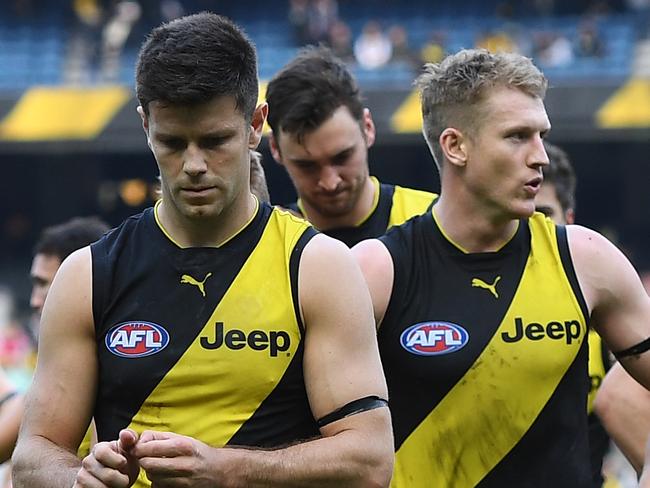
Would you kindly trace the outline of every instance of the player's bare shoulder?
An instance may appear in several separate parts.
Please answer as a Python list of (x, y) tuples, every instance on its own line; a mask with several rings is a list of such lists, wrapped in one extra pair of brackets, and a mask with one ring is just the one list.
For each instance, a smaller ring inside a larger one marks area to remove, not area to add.
[(590, 310), (624, 300), (629, 294), (636, 295), (640, 294), (642, 289), (637, 273), (628, 259), (621, 250), (604, 236), (596, 231), (577, 225), (567, 225), (567, 234), (569, 249), (577, 277)]
[(352, 311), (367, 304), (370, 308), (370, 297), (361, 272), (349, 248), (340, 241), (319, 233), (314, 236), (305, 247), (301, 258), (299, 274), (299, 294), (302, 312), (308, 319), (309, 312), (320, 310), (320, 313), (329, 313), (328, 310), (335, 309), (343, 310), (347, 307)]
[(87, 246), (71, 253), (62, 263), (56, 274), (46, 300), (42, 317), (41, 330), (48, 330), (50, 322), (56, 324), (56, 328), (60, 331), (62, 327), (68, 326), (72, 327), (75, 323), (92, 324), (92, 259), (90, 247)]
[(366, 276), (372, 276), (378, 273), (383, 274), (392, 270), (392, 258), (386, 246), (378, 239), (368, 239), (360, 242), (352, 248), (352, 253)]
[(339, 267), (346, 268), (351, 266), (356, 268), (356, 264), (353, 257), (350, 249), (342, 242), (338, 240), (321, 233), (317, 233), (304, 248), (301, 264), (301, 268), (305, 266), (310, 267), (314, 272), (321, 270), (327, 273), (330, 269)]
[(620, 252), (613, 243), (612, 243), (604, 236), (596, 231), (580, 225), (572, 224), (566, 226), (567, 236), (570, 250), (573, 259), (594, 258), (612, 253), (616, 254)]
[(369, 239), (360, 242), (352, 248), (352, 252), (356, 261), (359, 265), (369, 290), (372, 300), (375, 319), (378, 326), (382, 321), (388, 307), (392, 291), (394, 279), (394, 267), (392, 257), (389, 251), (382, 241), (378, 239)]

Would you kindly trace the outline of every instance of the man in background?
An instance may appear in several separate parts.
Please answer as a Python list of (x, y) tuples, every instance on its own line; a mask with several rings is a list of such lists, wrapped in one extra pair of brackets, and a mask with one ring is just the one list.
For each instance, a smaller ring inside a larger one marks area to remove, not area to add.
[[(30, 303), (32, 314), (29, 326), (26, 328), (35, 350), (38, 342), (38, 330), (43, 306), (56, 272), (65, 258), (74, 251), (98, 240), (110, 227), (97, 217), (75, 217), (65, 222), (45, 228), (36, 243), (30, 273), (32, 288)], [(0, 369), (0, 463), (10, 460), (17, 439), (24, 406), (23, 397), (11, 384), (5, 374)], [(91, 446), (93, 429), (89, 428), (78, 450), (78, 454), (81, 458), (88, 454)]]
[[(535, 199), (536, 210), (544, 214), (557, 224), (562, 225), (573, 224), (575, 219), (575, 199), (576, 177), (571, 161), (565, 151), (557, 146), (545, 141), (544, 145), (549, 161), (549, 165), (542, 168), (544, 177), (543, 182)], [(594, 412), (594, 400), (597, 392), (610, 366), (609, 354), (597, 332), (590, 328), (588, 336), (589, 354), (589, 369), (590, 387), (587, 406), (589, 429), (589, 442), (593, 480), (593, 486), (600, 488), (604, 481), (602, 473), (603, 459), (609, 449), (609, 437), (598, 417)]]
[[(35, 246), (33, 259), (30, 274), (32, 285), (30, 304), (33, 313), (29, 331), (35, 347), (37, 350), (39, 328), (42, 311), (52, 282), (61, 264), (72, 252), (89, 245), (102, 237), (110, 228), (108, 224), (99, 218), (94, 216), (87, 217), (75, 217), (62, 223), (45, 228)], [(78, 456), (83, 457), (89, 453), (93, 440), (94, 430), (91, 424), (78, 450)], [(15, 414), (22, 416), (22, 409)]]
[(381, 236), (389, 228), (425, 211), (436, 197), (433, 193), (382, 183), (369, 174), (368, 149), (374, 144), (376, 135), (375, 126), (369, 109), (363, 106), (358, 86), (345, 64), (324, 47), (307, 47), (275, 75), (268, 84), (266, 97), (269, 108), (268, 124), (271, 128), (270, 149), (275, 160), (286, 169), (299, 197), (297, 203), (288, 206), (295, 212), (303, 216), (320, 231), (345, 243), (350, 247), (364, 239)]
[[(640, 384), (625, 371), (620, 364), (616, 363), (607, 374), (594, 402), (594, 408), (610, 436), (634, 468), (638, 475), (648, 470), (648, 459), (650, 455), (650, 450), (645, 451), (650, 437), (650, 392)], [(646, 475), (640, 485), (646, 488), (650, 487), (650, 476)], [(644, 280), (647, 293), (650, 294), (650, 280)], [(645, 457), (644, 465), (644, 452), (649, 453)]]
[[(599, 335), (591, 328), (588, 335), (589, 349), (589, 366), (590, 388), (588, 400), (589, 428), (589, 436), (594, 486), (601, 487), (604, 481), (602, 473), (603, 460), (609, 448), (609, 432), (619, 448), (628, 459), (639, 476), (643, 468), (644, 452), (650, 429), (650, 392), (631, 377), (619, 363), (611, 364), (610, 356)], [(565, 225), (574, 223), (575, 215), (575, 190), (576, 182), (574, 170), (565, 151), (555, 145), (544, 142), (550, 165), (543, 168), (544, 181), (536, 198), (536, 209), (545, 214), (557, 223)]]
[(29, 332), (35, 344), (37, 343), (39, 325), (44, 303), (55, 275), (61, 264), (66, 257), (76, 250), (86, 246), (100, 238), (110, 227), (98, 217), (76, 217), (63, 223), (45, 228), (35, 246), (34, 253), (30, 274), (32, 285), (30, 304), (33, 314)]

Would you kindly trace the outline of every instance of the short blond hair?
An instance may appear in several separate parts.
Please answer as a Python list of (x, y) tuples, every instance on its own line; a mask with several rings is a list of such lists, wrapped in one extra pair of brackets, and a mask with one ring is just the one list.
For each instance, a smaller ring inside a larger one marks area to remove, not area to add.
[(250, 150), (250, 188), (252, 193), (257, 197), (260, 202), (266, 203), (270, 203), (270, 197), (268, 188), (264, 169), (262, 163), (262, 154), (254, 150)]
[(423, 134), (440, 170), (443, 156), (438, 139), (445, 128), (454, 127), (471, 134), (478, 129), (477, 121), (480, 120), (479, 105), (485, 98), (486, 94), (491, 88), (503, 86), (517, 88), (530, 95), (544, 99), (548, 83), (545, 77), (529, 58), (515, 53), (491, 53), (484, 49), (467, 49), (448, 56), (438, 63), (425, 64), (424, 71), (416, 80), (415, 85), (420, 91), (423, 122)]

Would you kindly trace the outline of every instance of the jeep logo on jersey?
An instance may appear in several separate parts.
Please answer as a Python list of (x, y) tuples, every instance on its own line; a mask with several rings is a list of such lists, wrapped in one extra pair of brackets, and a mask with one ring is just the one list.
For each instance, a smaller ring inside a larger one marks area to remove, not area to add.
[(200, 342), (201, 346), (206, 349), (211, 350), (220, 348), (224, 344), (228, 349), (235, 350), (240, 350), (247, 346), (252, 349), (258, 351), (262, 351), (268, 349), (270, 357), (277, 357), (278, 352), (283, 352), (288, 350), (291, 344), (290, 335), (284, 331), (276, 331), (252, 330), (247, 334), (245, 331), (233, 328), (226, 331), (222, 322), (215, 322), (214, 341), (206, 336), (200, 336)]
[(150, 322), (138, 321), (124, 322), (113, 327), (106, 336), (105, 343), (110, 352), (118, 356), (130, 358), (135, 358), (149, 356), (157, 353), (164, 349), (169, 343), (169, 333), (161, 326)]
[(501, 335), (503, 341), (507, 343), (517, 342), (521, 340), (525, 337), (532, 341), (538, 341), (547, 337), (554, 340), (563, 341), (568, 345), (580, 337), (582, 332), (581, 325), (577, 320), (565, 321), (553, 321), (549, 322), (545, 325), (540, 323), (532, 322), (525, 325), (521, 317), (515, 317), (514, 332), (503, 332)]
[(427, 356), (447, 354), (454, 352), (464, 347), (469, 341), (469, 334), (464, 328), (456, 324), (445, 322), (423, 322), (414, 325), (405, 330), (400, 337), (400, 342), (403, 348), (414, 354)]

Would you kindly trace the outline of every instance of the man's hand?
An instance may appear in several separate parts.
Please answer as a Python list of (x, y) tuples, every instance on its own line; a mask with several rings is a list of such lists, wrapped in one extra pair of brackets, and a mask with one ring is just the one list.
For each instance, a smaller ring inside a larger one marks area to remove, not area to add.
[(213, 488), (218, 485), (214, 475), (215, 468), (214, 459), (216, 450), (201, 442), (189, 437), (167, 432), (144, 431), (132, 453), (138, 458), (140, 466), (144, 469), (153, 486), (159, 488), (191, 487), (196, 488)]
[(101, 442), (95, 445), (89, 455), (84, 458), (73, 488), (127, 488), (132, 486), (135, 482), (139, 473), (139, 467), (138, 460), (131, 454), (138, 440), (138, 436), (133, 430), (125, 429), (120, 432), (118, 440), (107, 442)]

